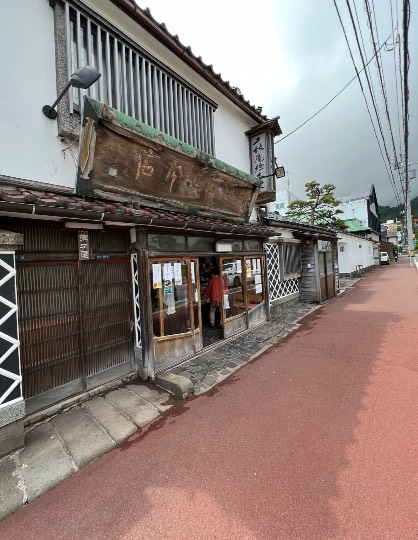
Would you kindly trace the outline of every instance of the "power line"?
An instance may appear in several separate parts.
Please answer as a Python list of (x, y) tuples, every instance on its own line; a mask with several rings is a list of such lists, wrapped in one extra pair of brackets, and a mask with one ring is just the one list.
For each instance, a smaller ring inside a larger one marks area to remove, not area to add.
[[(386, 162), (383, 153), (380, 143), (372, 117), (366, 96), (359, 76), (357, 75), (369, 116), (382, 157), (391, 185), (395, 195), (399, 201), (400, 205), (400, 199), (391, 167), (390, 166), (390, 161), (382, 128), (379, 115), (375, 101), (373, 98), (373, 94), (370, 81), (366, 70), (365, 74), (369, 89), (372, 97), (372, 101), (377, 120), (389, 167)], [(336, 1), (334, 0), (334, 3), (350, 54), (356, 73), (359, 73), (356, 66), (347, 35)], [(357, 44), (359, 49), (363, 67), (363, 71), (366, 67), (364, 58), (361, 49), (357, 31), (349, 2), (349, 0), (346, 0), (347, 5), (354, 30)], [(380, 47), (373, 57), (374, 58), (381, 49), (383, 47)]]
[[(379, 56), (377, 53), (376, 58), (377, 69), (381, 87), (381, 89), (385, 107), (385, 111), (391, 137), (392, 144), (394, 155), (395, 162), (397, 163), (398, 159), (395, 144), (391, 121), (389, 112), (387, 96), (386, 91), (384, 78), (383, 65), (379, 60)], [(371, 39), (374, 51), (376, 52), (376, 42), (374, 38), (373, 23), (372, 23), (370, 6), (368, 0), (365, 0), (365, 7), (367, 14), (370, 31), (371, 35)], [(378, 34), (375, 11), (374, 12), (374, 17), (376, 32), (377, 40), (378, 38)], [(374, 4), (372, 0), (373, 11), (374, 9)], [(403, 187), (401, 183), (401, 188), (403, 191)]]
[[(396, 67), (397, 66), (396, 59), (396, 46), (394, 46), (393, 49), (394, 64), (395, 80), (396, 95), (397, 105), (398, 129), (399, 140), (400, 152), (400, 159), (402, 156), (402, 148), (401, 127), (401, 123), (399, 111), (399, 96), (398, 81)], [(391, 18), (391, 22), (392, 28), (394, 27), (393, 10), (392, 0), (390, 0)], [(397, 42), (400, 47), (399, 41), (397, 41)]]
[[(376, 102), (371, 81), (366, 70), (365, 74), (369, 90), (372, 98), (372, 102), (375, 113), (387, 160), (389, 165), (389, 169), (386, 167), (388, 174), (392, 176), (391, 182), (395, 194), (397, 193), (396, 182), (390, 164), (390, 157), (387, 148), (379, 113)], [(364, 67), (365, 60), (362, 52), (354, 19), (349, 0), (346, 0), (347, 7), (349, 12), (351, 23), (353, 27), (358, 48), (360, 53), (361, 61)], [(350, 53), (351, 58), (355, 67), (355, 63), (345, 29), (335, 0), (334, 2), (344, 34)], [(379, 65), (378, 52), (375, 46), (374, 50), (377, 64)], [(364, 98), (367, 105), (367, 101), (363, 87), (360, 83)], [(372, 122), (370, 111), (369, 113), (370, 118)], [(372, 37), (372, 42), (374, 43), (373, 35)], [(366, 1), (366, 8), (367, 6), (367, 0)]]
[[(367, 57), (366, 48), (364, 43), (363, 34), (362, 32), (356, 4), (356, 0), (353, 0), (354, 9), (355, 11), (358, 28), (359, 28), (360, 36), (363, 48), (364, 55), (365, 59)], [(373, 99), (376, 100), (376, 96), (375, 95), (373, 86), (373, 82), (371, 78), (370, 68), (368, 66), (367, 70), (370, 78), (371, 86), (373, 93)], [(391, 28), (394, 28), (394, 25), (392, 24)]]
[[(339, 96), (352, 82), (358, 78), (357, 74), (328, 102), (319, 110), (313, 115), (295, 129), (288, 134), (277, 141), (273, 144), (276, 144), (282, 141), (297, 131), (315, 117), (321, 112)], [(378, 51), (382, 50), (381, 49), (393, 35), (396, 29), (396, 27), (386, 40), (381, 46)], [(365, 66), (366, 67), (371, 63), (375, 56), (374, 54), (370, 59)], [(360, 74), (366, 68), (364, 68), (359, 71), (356, 69), (356, 73)]]

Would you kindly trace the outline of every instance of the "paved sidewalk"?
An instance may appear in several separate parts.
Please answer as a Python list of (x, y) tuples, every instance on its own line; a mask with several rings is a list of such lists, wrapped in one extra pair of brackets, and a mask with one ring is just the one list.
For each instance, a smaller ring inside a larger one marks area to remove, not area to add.
[[(137, 379), (114, 382), (93, 393), (103, 392), (87, 400), (86, 396), (57, 405), (53, 417), (41, 412), (27, 420), (26, 447), (0, 459), (0, 521), (23, 505), (32, 501), (81, 469), (98, 457), (104, 454), (153, 421), (167, 410), (182, 401), (163, 389)], [(225, 341), (169, 371), (187, 378), (192, 382), (195, 394), (201, 394), (217, 384), (242, 366), (255, 358), (298, 327), (300, 320), (320, 306), (296, 302), (282, 305), (275, 313), (271, 320), (250, 331)], [(350, 287), (356, 280), (344, 280), (344, 288)]]
[(221, 342), (218, 346), (207, 349), (200, 354), (167, 371), (187, 378), (193, 383), (195, 395), (202, 394), (229, 376), (238, 369), (261, 354), (299, 326), (298, 321), (321, 306), (296, 302), (289, 305), (284, 304), (274, 314), (271, 321), (262, 323), (255, 328), (237, 336)]

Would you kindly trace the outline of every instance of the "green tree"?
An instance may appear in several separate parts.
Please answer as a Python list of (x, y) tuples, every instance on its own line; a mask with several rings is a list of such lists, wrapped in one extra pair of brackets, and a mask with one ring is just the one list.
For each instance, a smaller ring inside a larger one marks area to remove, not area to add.
[(343, 229), (347, 228), (343, 221), (338, 218), (339, 214), (344, 212), (338, 208), (341, 202), (334, 197), (335, 186), (331, 184), (324, 184), (322, 187), (317, 181), (311, 181), (305, 184), (305, 192), (308, 200), (292, 200), (288, 206), (288, 214), (301, 221), (309, 223), (310, 225), (329, 226), (334, 226)]

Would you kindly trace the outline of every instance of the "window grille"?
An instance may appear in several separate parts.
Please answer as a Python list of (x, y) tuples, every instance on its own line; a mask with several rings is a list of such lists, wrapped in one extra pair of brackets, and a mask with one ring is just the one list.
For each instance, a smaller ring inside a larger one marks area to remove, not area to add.
[[(299, 277), (283, 280), (280, 279), (279, 250), (277, 245), (271, 244), (266, 244), (267, 260), (267, 271), (268, 275), (269, 297), (270, 303), (294, 294), (299, 292)], [(299, 247), (298, 245), (293, 247)]]
[(283, 244), (284, 270), (284, 278), (292, 277), (296, 274), (300, 275), (301, 269), (301, 259), (300, 244), (289, 244)]
[[(102, 72), (102, 77), (86, 91), (87, 95), (104, 103), (138, 120), (189, 144), (209, 154), (214, 155), (213, 118), (215, 107), (183, 82), (176, 78), (164, 67), (100, 22), (65, 2), (65, 20), (68, 76), (83, 65), (90, 65)], [(69, 93), (69, 105), (70, 113), (81, 109), (83, 92), (79, 89), (73, 89)]]

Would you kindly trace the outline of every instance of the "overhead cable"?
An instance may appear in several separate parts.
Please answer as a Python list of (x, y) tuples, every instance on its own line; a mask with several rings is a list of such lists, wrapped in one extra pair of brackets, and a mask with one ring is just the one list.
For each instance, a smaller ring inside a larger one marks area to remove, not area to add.
[[(372, 101), (376, 116), (386, 155), (387, 163), (384, 156), (376, 130), (364, 89), (359, 76), (357, 76), (366, 105), (369, 116), (382, 157), (391, 185), (395, 195), (399, 201), (400, 205), (400, 199), (395, 180), (392, 170), (390, 166), (390, 161), (382, 128), (379, 113), (376, 106), (371, 88), (371, 84), (366, 70), (365, 75), (372, 98)], [(334, 3), (350, 54), (356, 73), (359, 73), (352, 53), (351, 48), (339, 10), (336, 1), (334, 0)], [(354, 20), (349, 2), (346, 0), (351, 20), (355, 33), (356, 39), (363, 65), (363, 71), (366, 67), (364, 58), (362, 53)], [(382, 47), (381, 46), (377, 52), (379, 52)], [(376, 56), (376, 52), (373, 57), (374, 59)]]
[[(282, 141), (297, 131), (315, 117), (321, 112), (339, 96), (350, 84), (358, 78), (358, 75), (356, 75), (330, 100), (320, 109), (316, 113), (310, 117), (300, 125), (284, 137), (273, 143), (276, 144)], [(383, 47), (392, 36), (396, 29), (394, 29), (385, 42), (380, 46), (379, 50)], [(371, 63), (375, 56), (374, 54), (366, 64), (366, 67)], [(356, 73), (360, 74), (366, 68), (364, 68), (359, 71), (356, 70)]]
[[(383, 130), (377, 105), (372, 87), (372, 83), (366, 70), (365, 75), (366, 79), (371, 96), (372, 102), (376, 117), (385, 152), (392, 180), (394, 192), (396, 193), (397, 187), (395, 189), (396, 181), (392, 171), (390, 159)], [(349, 0), (346, 0), (347, 6), (354, 31), (357, 44), (360, 54), (362, 64), (365, 65), (365, 59), (362, 52), (360, 44), (356, 26), (350, 4)], [(355, 67), (355, 62), (352, 54), (351, 49), (343, 23), (339, 13), (338, 7), (335, 0), (334, 2), (345, 37), (350, 53), (351, 58)], [(363, 86), (360, 84), (366, 104), (367, 100), (364, 91)], [(380, 50), (378, 52), (375, 47), (375, 58), (378, 63), (378, 54)]]
[[(385, 112), (388, 124), (392, 145), (394, 155), (395, 163), (398, 164), (398, 160), (394, 137), (391, 120), (389, 112), (388, 103), (385, 85), (383, 69), (383, 65), (379, 59), (379, 54), (376, 54), (376, 62), (379, 79), (384, 103), (385, 107)], [(365, 0), (365, 7), (368, 19), (368, 23), (370, 30), (371, 36), (371, 40), (373, 47), (374, 51), (377, 52), (376, 42), (374, 38), (374, 33), (370, 7), (368, 0)], [(374, 18), (376, 30), (376, 35), (378, 40), (378, 33), (376, 23), (376, 17), (374, 12)], [(373, 10), (374, 8), (373, 0), (372, 0)], [(401, 187), (403, 191), (403, 186), (401, 183)]]

